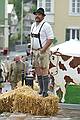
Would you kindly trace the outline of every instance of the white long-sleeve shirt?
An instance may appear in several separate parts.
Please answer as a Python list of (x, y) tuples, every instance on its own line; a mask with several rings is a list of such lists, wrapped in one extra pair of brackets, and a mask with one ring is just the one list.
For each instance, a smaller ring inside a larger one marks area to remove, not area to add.
[[(38, 34), (41, 26), (43, 24), (42, 28), (41, 28), (41, 31), (40, 31), (40, 40), (41, 40), (42, 48), (46, 44), (46, 42), (48, 39), (54, 39), (54, 34), (53, 34), (53, 31), (51, 27), (50, 24), (44, 21), (43, 19), (39, 24), (39, 25), (36, 26), (36, 22), (33, 23), (31, 27), (31, 33), (33, 33), (33, 34)], [(32, 48), (37, 49), (40, 48), (39, 38), (36, 38), (36, 37), (31, 37), (31, 46), (32, 46)], [(44, 22), (45, 22), (45, 23)], [(43, 23), (44, 23), (44, 24)]]

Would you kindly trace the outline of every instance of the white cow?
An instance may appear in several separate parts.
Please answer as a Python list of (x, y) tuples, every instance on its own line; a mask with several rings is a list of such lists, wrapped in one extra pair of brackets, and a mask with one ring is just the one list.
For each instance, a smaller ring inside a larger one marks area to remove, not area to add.
[(60, 89), (63, 94), (62, 93), (62, 97), (61, 102), (65, 102), (66, 86), (67, 84), (71, 83), (79, 85), (80, 83), (80, 57), (76, 57), (72, 56), (64, 55), (58, 52), (54, 52), (54, 54), (53, 52), (50, 58), (50, 67), (49, 71), (50, 73), (54, 78), (54, 91), (55, 95), (57, 94), (57, 90), (58, 90)]

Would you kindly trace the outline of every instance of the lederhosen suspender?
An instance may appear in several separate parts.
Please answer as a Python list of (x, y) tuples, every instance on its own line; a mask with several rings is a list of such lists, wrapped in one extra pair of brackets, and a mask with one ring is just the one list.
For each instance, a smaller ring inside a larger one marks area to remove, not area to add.
[[(40, 36), (40, 32), (42, 27), (45, 22), (44, 21), (40, 28), (38, 34), (33, 34), (31, 31), (31, 37), (35, 37), (39, 39), (39, 42), (41, 49), (42, 47)], [(34, 28), (34, 27), (33, 26), (33, 28)], [(33, 29), (32, 28), (32, 30), (33, 30)]]

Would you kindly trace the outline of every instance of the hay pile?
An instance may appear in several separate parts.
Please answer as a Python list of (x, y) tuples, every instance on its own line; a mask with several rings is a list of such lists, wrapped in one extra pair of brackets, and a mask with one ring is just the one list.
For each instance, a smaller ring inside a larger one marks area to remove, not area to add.
[(2, 94), (0, 94), (0, 113), (5, 112), (12, 112), (13, 106), (13, 104), (15, 93), (14, 91), (12, 91)]
[(1, 112), (6, 111), (6, 112), (9, 111), (14, 112), (14, 111), (18, 112), (29, 113), (35, 115), (53, 115), (57, 113), (58, 111), (58, 104), (59, 100), (58, 97), (57, 97), (53, 95), (49, 95), (49, 96), (44, 98), (38, 95), (36, 91), (35, 91), (29, 87), (27, 86), (23, 86), (25, 87), (18, 88), (8, 93), (6, 93), (0, 96), (0, 112), (3, 111)]

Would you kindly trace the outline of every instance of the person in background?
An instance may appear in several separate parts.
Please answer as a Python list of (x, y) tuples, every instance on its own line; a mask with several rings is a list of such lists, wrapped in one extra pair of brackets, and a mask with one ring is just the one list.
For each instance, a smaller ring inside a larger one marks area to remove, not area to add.
[(16, 56), (14, 59), (14, 60), (10, 65), (9, 79), (11, 84), (12, 89), (16, 88), (17, 87), (17, 83), (20, 81), (22, 81), (22, 77), (23, 71), (25, 75), (26, 71), (26, 68), (24, 62), (22, 61), (20, 56)]
[[(24, 82), (26, 78), (25, 79), (26, 75), (30, 74), (29, 73), (29, 62), (27, 56), (22, 56), (22, 60), (25, 65), (25, 71), (26, 73), (24, 75), (24, 69), (22, 72), (22, 87), (24, 84)], [(25, 83), (26, 83), (26, 82), (25, 81)]]
[(49, 64), (49, 48), (52, 43), (52, 41), (54, 38), (53, 31), (49, 23), (46, 22), (44, 18), (45, 18), (46, 14), (45, 16), (44, 9), (42, 8), (37, 9), (33, 14), (35, 15), (35, 22), (32, 24), (31, 29), (31, 50), (32, 52), (30, 53), (33, 53), (32, 62), (33, 66), (35, 69), (35, 71), (37, 75), (38, 81), (40, 88), (39, 94), (43, 96), (43, 97), (47, 97), (48, 95), (48, 84), (49, 80), (48, 76)]
[(6, 81), (7, 73), (8, 72), (7, 69), (6, 64), (4, 60), (1, 60), (0, 64), (1, 64), (2, 71), (3, 81), (5, 82)]
[(2, 65), (0, 63), (0, 93), (2, 93), (3, 83), (4, 79), (3, 81), (3, 76), (2, 71), (3, 73)]
[(29, 62), (27, 56), (25, 59), (26, 71), (26, 75), (30, 74), (29, 73)]
[(10, 66), (10, 58), (11, 57), (7, 56), (4, 62), (5, 66), (7, 70), (7, 75), (6, 73), (5, 82), (7, 80), (8, 81), (9, 80), (9, 76)]

